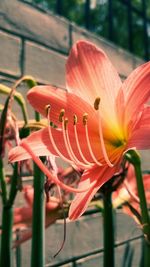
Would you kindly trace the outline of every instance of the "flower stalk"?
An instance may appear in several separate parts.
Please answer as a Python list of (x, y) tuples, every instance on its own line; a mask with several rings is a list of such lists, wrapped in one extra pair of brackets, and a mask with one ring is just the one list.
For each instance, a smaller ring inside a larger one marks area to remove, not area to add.
[(6, 267), (11, 267), (12, 265), (12, 255), (11, 257), (12, 251), (12, 235), (13, 217), (13, 205), (17, 192), (17, 180), (18, 176), (17, 174), (18, 168), (18, 164), (16, 163), (14, 168), (14, 172), (12, 178), (12, 182), (10, 190), (9, 199), (7, 196), (7, 192), (5, 178), (3, 168), (3, 162), (1, 158), (0, 163), (0, 176), (2, 192), (2, 200), (3, 204), (2, 217), (2, 226), (1, 245), (0, 262), (0, 266), (3, 267), (8, 266)]
[(45, 211), (44, 206), (44, 181), (45, 183), (44, 175), (38, 167), (38, 166), (34, 164), (34, 193), (33, 212), (32, 231), (32, 242), (31, 261), (31, 267), (44, 267), (45, 262), (44, 261), (44, 233), (45, 219), (44, 221), (45, 216), (44, 211)]
[(104, 262), (103, 266), (106, 267), (110, 266), (113, 267), (115, 266), (114, 253), (114, 217), (112, 203), (111, 194), (113, 194), (109, 191), (107, 191), (104, 193), (103, 200), (104, 205), (103, 216), (103, 220), (104, 238)]
[(150, 243), (148, 242), (144, 239), (143, 243), (144, 249), (143, 247), (144, 256), (143, 254), (144, 267), (148, 267), (150, 264)]
[(1, 245), (1, 249), (0, 266), (3, 267), (11, 267), (12, 265), (12, 259), (11, 254), (12, 246), (11, 248), (12, 242), (12, 234), (13, 216), (13, 207), (10, 205), (5, 205), (3, 206), (2, 217), (2, 228)]
[[(26, 84), (27, 84), (29, 88), (31, 88), (35, 86), (37, 86), (37, 82), (36, 81), (32, 76), (26, 75), (24, 76), (16, 82), (15, 87), (17, 88), (22, 82), (26, 82)], [(39, 113), (35, 111), (35, 119), (36, 121), (40, 121), (40, 114)]]
[(142, 226), (144, 237), (144, 267), (146, 267), (150, 265), (150, 219), (147, 206), (145, 192), (143, 182), (141, 167), (141, 162), (140, 158), (138, 154), (135, 150), (131, 150), (126, 153), (125, 157), (134, 167), (136, 179), (137, 184), (138, 194), (140, 201), (141, 216)]
[[(22, 95), (18, 92), (14, 92), (14, 94), (13, 95), (15, 100), (19, 105), (21, 109), (25, 124), (29, 123), (28, 122), (28, 116), (27, 112), (26, 105), (25, 101)], [(0, 94), (9, 95), (11, 94), (12, 90), (11, 88), (5, 85), (1, 84), (0, 85)]]
[[(45, 177), (44, 174), (36, 164), (34, 162), (34, 195), (33, 210), (32, 231), (32, 240), (31, 261), (31, 267), (44, 267), (45, 263), (44, 248), (45, 239), (44, 237), (45, 229), (44, 231), (45, 223), (45, 219), (44, 190)], [(33, 79), (27, 79), (26, 81), (28, 85), (30, 88), (36, 85), (36, 81)], [(40, 115), (39, 113), (35, 111), (35, 119), (38, 123), (40, 120)]]
[(1, 158), (0, 161), (0, 182), (2, 193), (2, 202), (4, 206), (7, 200), (7, 193), (6, 186), (5, 177), (3, 164), (3, 160)]
[(17, 175), (18, 171), (17, 164), (16, 162), (15, 164), (14, 170), (12, 178), (12, 182), (10, 186), (10, 192), (8, 197), (6, 180), (5, 179), (5, 175), (4, 171), (3, 160), (5, 148), (5, 144), (4, 139), (5, 131), (7, 120), (7, 115), (10, 103), (11, 97), (11, 92), (10, 95), (7, 97), (6, 102), (1, 115), (0, 124), (0, 177), (1, 191), (3, 208), (2, 211), (2, 228), (1, 241), (0, 262), (0, 266), (3, 267), (11, 267), (12, 265), (11, 252), (12, 254), (12, 235), (13, 215), (13, 205), (14, 201), (17, 191)]

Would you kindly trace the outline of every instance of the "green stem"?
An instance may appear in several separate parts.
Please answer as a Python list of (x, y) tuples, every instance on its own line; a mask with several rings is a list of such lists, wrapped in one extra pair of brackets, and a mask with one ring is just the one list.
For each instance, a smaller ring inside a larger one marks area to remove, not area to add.
[(143, 229), (144, 237), (145, 235), (144, 242), (144, 267), (149, 267), (150, 265), (150, 229), (150, 220), (148, 212), (146, 200), (144, 188), (142, 175), (141, 170), (141, 165), (140, 163), (134, 165), (137, 182), (138, 193), (140, 200), (141, 213)]
[(11, 251), (12, 237), (12, 233), (13, 215), (13, 211), (12, 206), (7, 206), (7, 205), (3, 207), (2, 218), (2, 227), (1, 244), (1, 249), (0, 266), (3, 267), (10, 267), (12, 266)]
[(3, 161), (4, 160), (0, 159), (0, 181), (2, 193), (2, 199), (3, 205), (6, 203), (7, 199), (7, 194), (6, 185), (4, 172)]
[(132, 164), (133, 164), (135, 171), (136, 180), (137, 186), (138, 194), (140, 201), (140, 205), (142, 222), (143, 230), (144, 233), (150, 242), (150, 219), (148, 211), (146, 199), (144, 186), (143, 184), (143, 180), (141, 166), (141, 161), (139, 156), (135, 150), (131, 150), (127, 152), (125, 158)]
[[(21, 257), (22, 259), (21, 254), (21, 246), (20, 245), (16, 247), (16, 267), (21, 267)], [(20, 236), (19, 235), (19, 230), (17, 230), (16, 233), (16, 240), (19, 240)]]
[[(28, 83), (29, 88), (31, 88), (38, 85), (37, 84), (37, 83), (34, 78), (30, 77), (29, 76), (26, 80), (27, 85)], [(40, 114), (39, 113), (35, 111), (35, 119), (36, 121), (40, 121)]]
[(103, 199), (104, 206), (103, 217), (104, 239), (104, 267), (108, 267), (109, 266), (113, 267), (115, 266), (114, 263), (114, 225), (113, 214), (113, 210), (111, 196), (111, 192), (105, 192)]
[[(45, 213), (44, 196), (44, 184), (45, 182), (44, 175), (42, 172), (34, 162), (34, 195), (32, 225), (32, 239), (31, 260), (31, 267), (44, 267), (45, 262), (44, 259), (44, 237), (45, 219), (44, 221), (45, 216), (44, 211)], [(31, 88), (37, 85), (37, 84), (34, 78), (30, 76), (25, 76), (19, 81), (22, 82), (26, 82), (29, 87), (30, 88)], [(37, 112), (35, 112), (35, 119), (36, 121), (40, 121), (40, 114)]]
[(148, 243), (144, 238), (143, 246), (144, 244), (144, 267), (149, 267), (150, 265), (150, 244), (148, 244)]
[(138, 195), (140, 200), (141, 218), (144, 236), (144, 267), (146, 267), (150, 266), (150, 219), (148, 211), (145, 193), (143, 182), (143, 180), (141, 168), (141, 161), (139, 156), (136, 151), (132, 150), (128, 152), (127, 151), (126, 157), (129, 162), (133, 164), (135, 171), (136, 181), (137, 185)]
[(34, 193), (33, 212), (32, 231), (32, 243), (31, 262), (31, 267), (44, 267), (45, 262), (44, 261), (44, 229), (45, 223), (44, 218), (45, 218), (44, 214), (45, 210), (44, 199), (44, 189), (43, 191), (44, 186), (45, 178), (44, 180), (44, 175), (41, 171), (37, 166), (38, 165), (34, 165)]
[(9, 196), (8, 203), (12, 206), (14, 202), (18, 189), (18, 163), (15, 163), (14, 167), (14, 171), (12, 176), (11, 178), (11, 182)]
[[(22, 111), (25, 124), (29, 123), (28, 122), (28, 116), (27, 112), (26, 105), (25, 101), (23, 97), (19, 92), (15, 92), (14, 94), (14, 98), (17, 103), (18, 103), (21, 108)], [(3, 94), (10, 95), (10, 94), (12, 90), (13, 89), (1, 84), (0, 85), (0, 95), (1, 93)]]
[(0, 160), (0, 172), (2, 195), (3, 206), (2, 215), (2, 226), (1, 245), (0, 266), (3, 267), (11, 267), (12, 263), (11, 263), (12, 243), (12, 235), (13, 215), (13, 204), (17, 191), (17, 177), (18, 179), (17, 172), (17, 162), (15, 165), (14, 173), (12, 177), (12, 181), (10, 191), (10, 195), (9, 199), (7, 199), (6, 182), (5, 182), (3, 165), (3, 161), (1, 160)]
[(144, 188), (142, 175), (141, 170), (141, 164), (136, 164), (134, 165), (136, 177), (137, 183), (138, 194), (140, 199), (140, 206), (141, 210), (142, 222), (144, 228), (143, 229), (145, 234), (147, 234), (150, 238), (149, 233), (150, 235), (150, 229), (149, 227), (147, 228), (148, 225), (150, 225), (150, 220), (148, 212), (147, 204), (146, 201), (145, 192)]

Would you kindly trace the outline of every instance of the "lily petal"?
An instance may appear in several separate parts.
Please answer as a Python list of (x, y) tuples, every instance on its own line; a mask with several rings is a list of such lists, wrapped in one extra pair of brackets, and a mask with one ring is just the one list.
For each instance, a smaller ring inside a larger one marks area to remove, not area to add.
[[(52, 140), (50, 139), (48, 127), (47, 127), (31, 134), (30, 135), (30, 136), (25, 139), (25, 142), (31, 147), (34, 154), (39, 157), (40, 156), (48, 156), (52, 154), (56, 156), (60, 156), (53, 145)], [(61, 154), (65, 157), (67, 161), (71, 161), (70, 154), (68, 154), (68, 151), (64, 142), (64, 140), (63, 135), (61, 130), (58, 130), (51, 127), (51, 130), (54, 142), (57, 148)], [(20, 146), (15, 147), (10, 151), (9, 155), (9, 159), (12, 163), (13, 162), (21, 160), (25, 160), (31, 158), (31, 157), (27, 152), (21, 145), (24, 140), (20, 143)], [(81, 149), (84, 153), (85, 157), (88, 161), (92, 163), (94, 161), (93, 160), (89, 152), (89, 150), (87, 146), (87, 141), (86, 141), (84, 129), (79, 128), (78, 132), (78, 136), (80, 144)], [(99, 136), (93, 133), (92, 138), (93, 136), (92, 144), (92, 148), (95, 155), (98, 159), (102, 157), (101, 152), (100, 154)], [(82, 163), (84, 164), (83, 160), (80, 155), (77, 146), (76, 141), (72, 142), (73, 139), (75, 139), (74, 134), (74, 132), (69, 130), (69, 135), (72, 148), (73, 151), (75, 155), (78, 159)]]
[(22, 223), (26, 224), (30, 222), (31, 222), (32, 212), (32, 207), (28, 206), (24, 207), (18, 207), (14, 209), (14, 224), (17, 224)]
[(146, 149), (150, 149), (150, 126), (148, 127), (144, 127), (135, 131), (132, 135), (131, 139), (129, 140), (128, 147), (130, 148), (135, 147), (137, 149), (142, 150)]
[(126, 101), (125, 110), (125, 118), (127, 124), (131, 119), (133, 120), (136, 115), (144, 108), (144, 104), (149, 100), (150, 96), (150, 60), (149, 62), (142, 65), (134, 70), (125, 81), (122, 88), (123, 88), (125, 96), (125, 103)]
[[(48, 127), (47, 127), (31, 134), (25, 140), (32, 149), (32, 150), (36, 156), (48, 156), (52, 154), (57, 155), (57, 153), (53, 147), (49, 137)], [(20, 144), (19, 146), (15, 147), (10, 151), (9, 155), (9, 159), (12, 163), (13, 162), (21, 160), (25, 160), (31, 157), (21, 145), (22, 142), (24, 142), (24, 139)], [(69, 161), (69, 156), (66, 150), (64, 145), (61, 131), (56, 130), (52, 128), (51, 127), (52, 132), (55, 132), (54, 140), (56, 138), (58, 139), (54, 142), (56, 142), (58, 147), (60, 151), (63, 151), (63, 153), (68, 159)], [(59, 142), (57, 141), (60, 140)]]
[(79, 123), (82, 123), (83, 115), (85, 113), (90, 114), (89, 119), (89, 124), (91, 120), (92, 122), (97, 124), (97, 118), (96, 113), (93, 107), (90, 105), (84, 100), (74, 94), (68, 93), (67, 91), (57, 88), (53, 86), (49, 85), (50, 86), (36, 86), (29, 90), (27, 97), (30, 103), (33, 107), (33, 108), (44, 116), (48, 116), (45, 107), (49, 104), (51, 109), (50, 113), (51, 117), (51, 121), (57, 125), (61, 125), (60, 124), (59, 120), (60, 112), (63, 108), (65, 112), (65, 117), (67, 117), (69, 121), (73, 126), (73, 118), (76, 114), (78, 121), (79, 119)]
[(89, 203), (100, 187), (112, 177), (117, 170), (117, 168), (116, 166), (112, 168), (108, 168), (108, 166), (101, 167), (95, 166), (89, 170), (85, 171), (83, 175), (79, 184), (79, 188), (81, 189), (86, 187), (90, 185), (95, 179), (95, 183), (94, 185), (89, 191), (82, 193), (77, 193), (74, 199), (71, 204), (69, 211), (69, 218), (70, 220), (74, 220), (81, 216), (87, 208)]
[(138, 122), (132, 130), (132, 134), (128, 144), (129, 147), (137, 147), (135, 148), (141, 150), (145, 149), (149, 149), (150, 147), (150, 107), (148, 106), (146, 107), (145, 107)]
[(150, 106), (146, 106), (143, 110), (143, 112), (142, 112), (140, 120), (138, 124), (137, 123), (137, 128), (142, 127), (149, 126), (150, 124)]
[(104, 118), (107, 114), (107, 117), (111, 118), (117, 115), (113, 114), (115, 103), (115, 99), (122, 84), (121, 80), (117, 72), (104, 52), (93, 44), (83, 41), (78, 41), (73, 47), (70, 53), (66, 66), (66, 75), (67, 89), (72, 92), (76, 93), (78, 95), (83, 98), (93, 106), (96, 97), (100, 97), (101, 101), (101, 108)]

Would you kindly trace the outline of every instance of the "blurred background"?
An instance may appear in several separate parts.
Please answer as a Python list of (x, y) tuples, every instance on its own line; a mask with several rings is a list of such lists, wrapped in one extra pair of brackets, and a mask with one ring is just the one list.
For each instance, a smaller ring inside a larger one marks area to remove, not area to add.
[(65, 17), (70, 20), (83, 27), (107, 39), (137, 55), (147, 60), (150, 58), (150, 0), (69, 0), (26, 0), (26, 1), (50, 11)]

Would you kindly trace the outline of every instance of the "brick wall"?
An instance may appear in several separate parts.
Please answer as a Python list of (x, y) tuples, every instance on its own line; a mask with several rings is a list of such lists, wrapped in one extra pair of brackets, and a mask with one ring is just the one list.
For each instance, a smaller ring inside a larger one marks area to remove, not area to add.
[[(85, 39), (93, 42), (105, 50), (120, 74), (124, 78), (137, 66), (143, 62), (138, 58), (109, 42), (100, 38), (64, 19), (33, 7), (20, 1), (14, 0), (4, 0), (0, 2), (0, 82), (5, 83), (9, 85), (13, 84), (15, 80), (26, 74), (34, 76), (39, 83), (51, 83), (60, 86), (65, 86), (65, 64), (71, 45), (79, 39)], [(59, 248), (63, 238), (63, 222), (58, 222), (46, 231), (46, 266), (60, 266), (73, 267), (78, 266), (87, 267), (102, 266), (103, 237), (102, 234), (102, 216), (96, 213), (95, 215), (82, 217), (79, 221), (67, 224), (67, 239), (63, 250), (54, 260), (53, 256)], [(137, 267), (139, 260), (140, 242), (138, 238), (140, 233), (137, 227), (131, 219), (119, 213), (118, 212), (117, 217), (116, 250), (117, 266), (121, 266), (122, 252), (126, 244), (126, 240), (130, 239), (131, 246), (136, 247), (133, 266)], [(30, 255), (30, 242), (23, 245), (23, 266), (28, 267)], [(148, 169), (149, 165), (148, 163), (150, 158), (148, 153), (143, 153), (143, 168)], [(24, 96), (27, 90), (24, 87)], [(67, 260), (68, 264), (62, 263)]]

